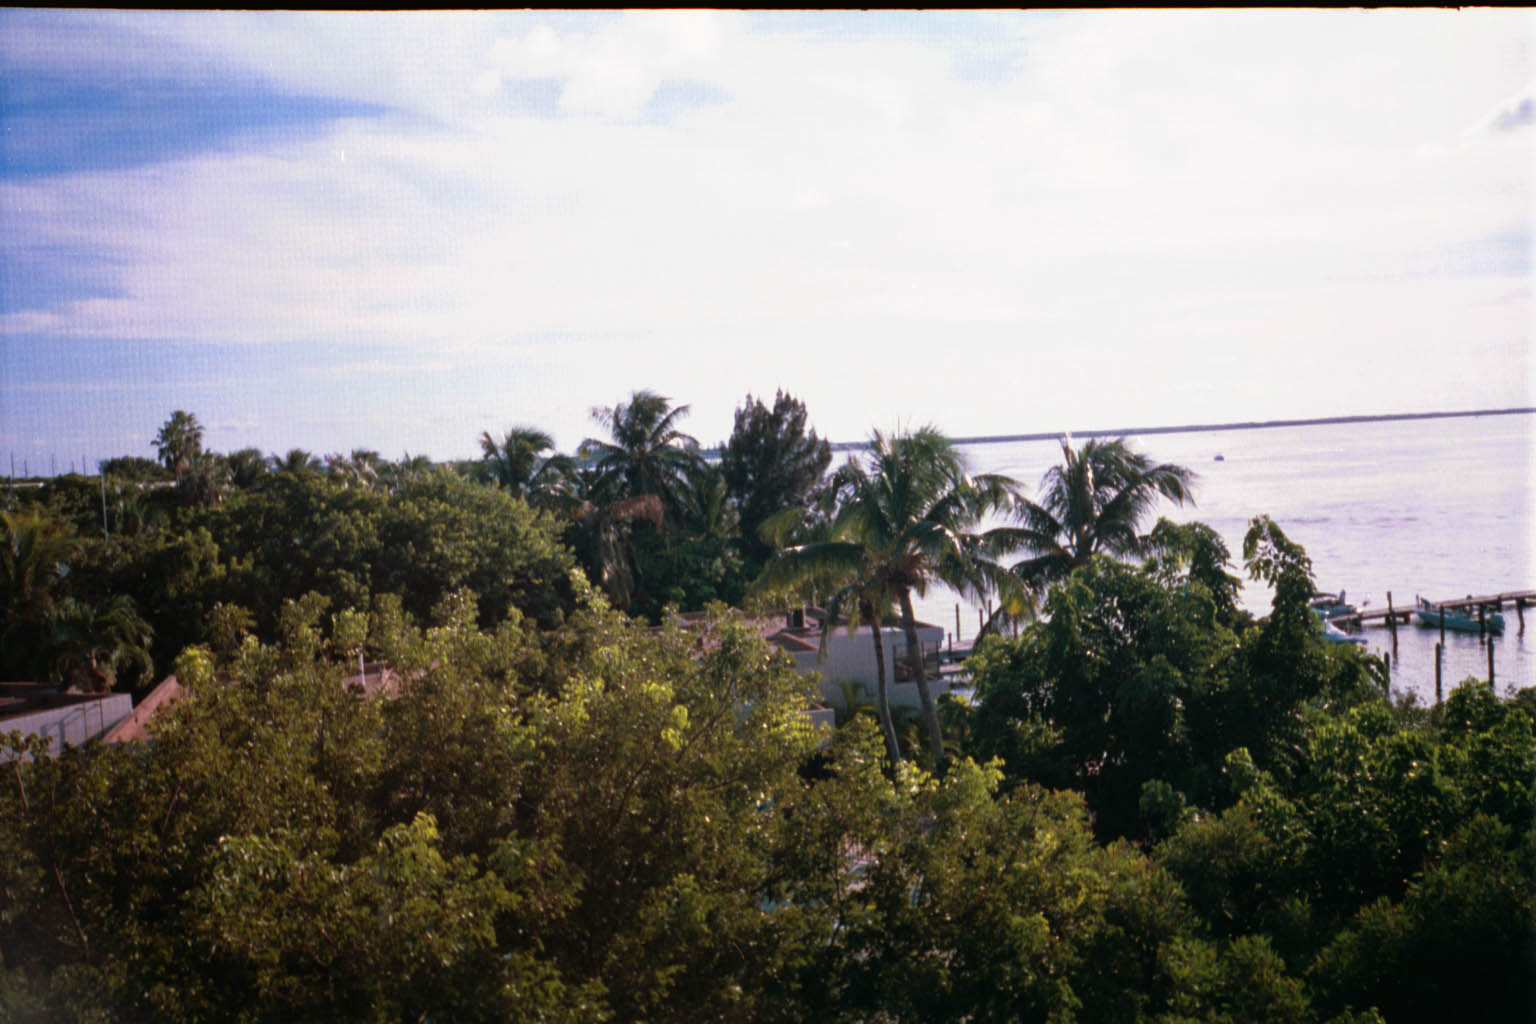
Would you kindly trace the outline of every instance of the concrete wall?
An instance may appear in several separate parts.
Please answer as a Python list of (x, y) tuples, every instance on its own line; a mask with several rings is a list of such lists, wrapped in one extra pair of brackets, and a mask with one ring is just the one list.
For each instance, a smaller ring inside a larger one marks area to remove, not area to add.
[(15, 731), (49, 738), (53, 752), (57, 753), (61, 745), (78, 745), (101, 736), (132, 713), (132, 700), (129, 694), (121, 693), (53, 708), (48, 708), (0, 722), (0, 731)]

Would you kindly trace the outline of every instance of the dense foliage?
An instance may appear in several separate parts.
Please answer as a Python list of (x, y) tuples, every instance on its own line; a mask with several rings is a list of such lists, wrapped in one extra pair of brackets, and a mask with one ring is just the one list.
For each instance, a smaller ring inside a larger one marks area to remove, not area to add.
[[(39, 740), (0, 740), (0, 1018), (9, 1021), (899, 1021), (1396, 1022), (1532, 1019), (1536, 1002), (1536, 699), (1503, 700), (1470, 680), (1437, 709), (1389, 703), (1375, 658), (1321, 641), (1307, 555), (1265, 516), (1252, 521), (1241, 562), (1275, 594), (1267, 616), (1241, 611), (1229, 553), (1209, 527), (1160, 522), (1117, 559), (1091, 553), (1044, 593), (1043, 614), (1013, 638), (991, 637), (972, 659), (975, 699), (939, 701), (943, 746), (906, 761), (867, 716), (819, 733), (803, 712), (814, 689), (736, 613), (716, 604), (701, 625), (650, 624), (612, 607), (597, 557), (623, 561), (633, 611), (670, 594), (682, 608), (742, 587), (741, 494), (690, 454), (672, 462), (666, 499), (622, 467), (618, 429), (604, 470), (553, 454), (537, 432), (517, 427), (461, 473), (418, 460), (207, 453), (188, 415), (160, 439), (165, 465), (118, 460), (123, 475), (62, 479), (24, 495), (0, 515), (1, 668), (95, 689), (150, 680), (173, 664), (185, 695), (154, 720), (150, 742), (47, 751)], [(893, 614), (898, 588), (967, 554), (971, 580), (994, 551), (966, 527), (997, 492), (937, 465), (883, 465), (878, 448), (866, 465), (834, 478), (826, 544), (848, 544), (849, 598), (866, 615)], [(679, 411), (650, 399), (607, 411), (613, 424), (672, 425)], [(389, 666), (397, 686), (369, 695), (347, 681), (361, 660)], [(914, 517), (888, 516), (898, 491), (928, 494)], [(971, 541), (923, 545), (930, 532)]]

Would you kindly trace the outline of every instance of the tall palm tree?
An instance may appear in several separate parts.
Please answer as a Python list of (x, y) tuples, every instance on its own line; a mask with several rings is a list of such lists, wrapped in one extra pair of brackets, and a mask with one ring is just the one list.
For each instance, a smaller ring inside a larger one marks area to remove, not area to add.
[(538, 429), (527, 427), (514, 427), (506, 432), (499, 443), (488, 431), (481, 434), (480, 443), (483, 452), (480, 470), (484, 479), (533, 504), (548, 505), (559, 495), (566, 492), (575, 463), (569, 456), (558, 453), (545, 455), (554, 450), (555, 442), (550, 435)]
[(1062, 439), (1063, 462), (1047, 471), (1042, 482), (1042, 498), (1037, 502), (1018, 497), (1013, 511), (1018, 526), (1010, 529), (1008, 539), (1031, 554), (1010, 568), (1023, 582), (1037, 586), (1060, 580), (1100, 553), (1120, 558), (1138, 558), (1149, 552), (1149, 538), (1138, 532), (1141, 523), (1160, 498), (1182, 505), (1193, 501), (1194, 472), (1178, 465), (1154, 463), (1149, 457), (1130, 448), (1123, 437), (1106, 441), (1091, 439), (1077, 450), (1066, 436)]
[(161, 463), (173, 472), (178, 481), (202, 453), (203, 429), (195, 415), (181, 410), (176, 410), (160, 430), (154, 442)]
[(838, 471), (836, 484), (844, 495), (830, 528), (830, 539), (798, 546), (777, 555), (764, 575), (773, 580), (818, 573), (858, 580), (866, 594), (886, 594), (897, 605), (910, 661), (934, 761), (943, 760), (942, 735), (923, 663), (912, 599), (938, 581), (963, 593), (982, 594), (999, 589), (1011, 600), (1019, 595), (1018, 582), (997, 564), (1002, 534), (977, 530), (985, 515), (1003, 506), (1015, 484), (1001, 476), (967, 477), (962, 456), (948, 439), (929, 426), (914, 432), (889, 438), (876, 431), (864, 464), (853, 460)]
[(691, 478), (705, 465), (696, 439), (677, 428), (677, 422), (689, 413), (689, 405), (672, 406), (667, 398), (645, 389), (633, 393), (629, 402), (612, 407), (593, 408), (592, 417), (609, 431), (610, 440), (585, 439), (578, 453), (597, 471), (593, 491), (617, 499), (648, 495), (657, 496), (666, 511), (677, 517), (685, 509)]

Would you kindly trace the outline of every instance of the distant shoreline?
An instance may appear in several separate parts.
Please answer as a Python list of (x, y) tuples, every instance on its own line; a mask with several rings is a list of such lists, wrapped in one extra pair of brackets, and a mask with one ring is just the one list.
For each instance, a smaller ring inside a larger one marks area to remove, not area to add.
[[(1535, 407), (1461, 411), (1360, 415), (1204, 424), (1044, 432), (1002, 435), (986, 435), (949, 438), (954, 445), (973, 445), (1054, 440), (1067, 436), (1078, 437), (1118, 437), (1123, 436), (1211, 432), (1308, 426), (1527, 414), (1536, 413)], [(868, 447), (869, 442), (832, 442), (831, 449), (838, 452), (860, 450)]]

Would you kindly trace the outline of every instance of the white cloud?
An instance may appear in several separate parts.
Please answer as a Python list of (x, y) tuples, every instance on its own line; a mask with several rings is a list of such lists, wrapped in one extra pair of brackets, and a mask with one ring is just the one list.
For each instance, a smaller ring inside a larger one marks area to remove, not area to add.
[(732, 38), (740, 34), (742, 16), (726, 12), (672, 11), (628, 15), (599, 27), (595, 32), (561, 32), (542, 24), (523, 35), (498, 38), (491, 53), (499, 73), (506, 78), (555, 77), (564, 83), (560, 106), (566, 114), (593, 115), (619, 121), (633, 121), (664, 80), (679, 78), (710, 77), (720, 72), (720, 58)]
[[(365, 341), (411, 346), (488, 366), (516, 354), (504, 386), (566, 441), (583, 434), (586, 409), (647, 385), (693, 402), (700, 436), (723, 434), (743, 393), (796, 389), (834, 437), (860, 436), (890, 409), (961, 432), (1164, 419), (1163, 394), (1210, 405), (1212, 419), (1262, 402), (1277, 373), (1332, 411), (1358, 411), (1361, 373), (1393, 366), (1369, 400), (1403, 408), (1438, 400), (1417, 359), (1472, 322), (1484, 336), (1464, 342), (1507, 354), (1530, 336), (1529, 305), (1476, 306), (1519, 280), (1466, 281), (1448, 254), (1531, 228), (1530, 138), (1463, 146), (1461, 131), (1529, 81), (1530, 17), (1496, 12), (1130, 13), (998, 16), (1018, 51), (1012, 78), (958, 79), (951, 50), (914, 39), (758, 33), (750, 17), (720, 12), (632, 13), (589, 24), (542, 26), (540, 15), (113, 16), (109, 22), (317, 93), (362, 99), (425, 116), (342, 123), (327, 138), (131, 171), (4, 185), (0, 203), (9, 221), (64, 245), (106, 239), (120, 258), (119, 297), (84, 300), (59, 312), (0, 316), (3, 331), (232, 342)], [(637, 121), (661, 82), (704, 81), (729, 98), (658, 126)], [(520, 117), (502, 104), (509, 82), (558, 78), (560, 118)], [(1179, 365), (1160, 389), (1147, 387), (1164, 351)], [(1337, 383), (1317, 373), (1322, 361), (1343, 367)], [(1504, 404), (1508, 374), (1486, 404)]]

